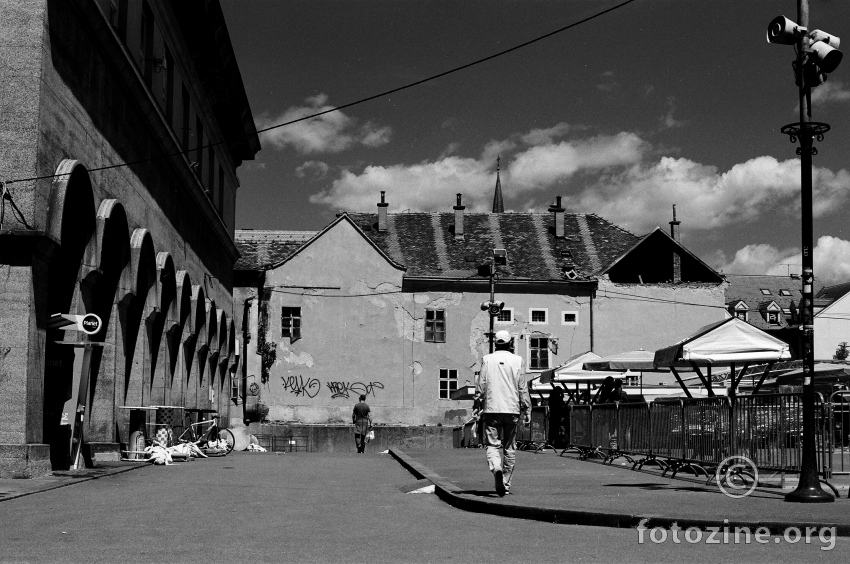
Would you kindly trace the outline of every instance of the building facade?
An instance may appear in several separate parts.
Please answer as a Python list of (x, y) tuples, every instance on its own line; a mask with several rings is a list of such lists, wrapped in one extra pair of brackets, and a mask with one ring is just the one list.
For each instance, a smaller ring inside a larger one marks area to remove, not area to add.
[[(68, 464), (68, 439), (62, 429), (80, 372), (79, 349), (89, 342), (92, 353), (84, 437), (97, 458), (116, 458), (131, 429), (128, 406), (170, 405), (217, 410), (227, 418), (230, 407), (230, 374), (237, 361), (232, 297), (233, 265), (239, 255), (233, 239), (238, 166), (259, 151), (259, 141), (218, 1), (36, 0), (0, 1), (0, 23), (4, 39), (0, 52), (7, 66), (0, 92), (3, 111), (0, 173), (4, 194), (0, 226), (0, 475), (32, 476)], [(98, 314), (104, 325), (96, 335), (47, 328), (53, 314)]]
[(492, 266), (495, 302), (505, 303), (493, 320), (493, 329), (511, 331), (529, 379), (585, 351), (610, 354), (638, 348), (653, 350), (677, 341), (700, 327), (724, 317), (724, 279), (680, 245), (676, 238), (659, 229), (640, 238), (593, 214), (566, 213), (557, 200), (548, 213), (465, 213), (460, 194), (453, 211), (442, 213), (389, 213), (383, 193), (376, 213), (344, 213), (320, 232), (237, 231), (236, 238), (242, 257), (236, 267), (234, 297), (245, 342), (241, 372), (247, 407), (260, 402), (262, 409), (250, 409), (246, 418), (312, 424), (348, 423), (358, 395), (366, 395), (377, 423), (396, 425), (456, 425), (469, 419), (472, 401), (451, 399), (452, 392), (474, 381), (480, 357), (490, 351), (490, 315), (481, 305), (490, 300)]

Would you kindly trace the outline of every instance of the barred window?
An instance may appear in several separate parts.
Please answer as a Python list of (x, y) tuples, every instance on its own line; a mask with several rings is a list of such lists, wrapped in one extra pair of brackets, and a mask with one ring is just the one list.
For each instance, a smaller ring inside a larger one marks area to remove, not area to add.
[(457, 390), (457, 383), (458, 381), (456, 369), (440, 369), (439, 374), (440, 378), (439, 381), (439, 399), (451, 399), (451, 393)]
[(282, 322), (281, 324), (282, 330), (281, 334), (283, 338), (289, 337), (291, 342), (301, 339), (301, 307), (282, 307)]
[(425, 324), (425, 342), (431, 342), (442, 343), (446, 341), (446, 333), (445, 310), (437, 309), (426, 309)]

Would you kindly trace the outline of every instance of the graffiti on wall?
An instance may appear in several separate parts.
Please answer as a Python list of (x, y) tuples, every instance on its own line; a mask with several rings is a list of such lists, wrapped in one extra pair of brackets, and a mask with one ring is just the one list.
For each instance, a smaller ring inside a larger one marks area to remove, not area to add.
[(332, 399), (339, 398), (344, 398), (349, 399), (351, 395), (357, 397), (361, 395), (374, 395), (374, 389), (384, 389), (383, 383), (377, 382), (368, 382), (370, 383), (354, 382), (337, 381), (335, 382), (329, 382), (326, 384), (332, 395)]
[[(384, 385), (380, 382), (371, 381), (367, 383), (361, 382), (335, 381), (325, 383), (329, 391), (330, 389), (332, 399), (337, 399), (339, 398), (348, 399), (362, 395), (375, 395), (375, 391), (384, 389)], [(297, 396), (305, 396), (311, 398), (315, 398), (319, 393), (321, 389), (321, 382), (315, 378), (305, 378), (300, 375), (291, 375), (289, 376), (281, 376), (284, 389)]]
[(318, 379), (312, 378), (305, 379), (302, 375), (282, 377), (284, 390), (288, 390), (297, 396), (304, 395), (313, 399), (318, 394), (321, 388), (321, 384)]

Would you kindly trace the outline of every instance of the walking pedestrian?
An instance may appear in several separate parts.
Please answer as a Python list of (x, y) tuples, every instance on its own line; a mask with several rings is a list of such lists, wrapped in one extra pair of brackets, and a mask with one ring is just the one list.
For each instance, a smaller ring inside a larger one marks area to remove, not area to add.
[(372, 429), (372, 424), (370, 408), (366, 402), (366, 395), (359, 395), (359, 402), (354, 406), (352, 418), (354, 424), (355, 440), (357, 449), (357, 453), (364, 453), (367, 433)]
[(527, 386), (523, 376), (523, 358), (512, 353), (513, 347), (513, 339), (508, 331), (501, 330), (494, 335), (496, 352), (483, 356), (479, 375), (477, 380), (474, 407), (482, 415), (484, 423), (484, 441), (489, 469), (494, 475), (496, 493), (502, 496), (510, 493), (511, 483), (515, 462), (517, 427), (521, 416), (528, 423), (531, 402)]
[(548, 399), (548, 438), (547, 442), (550, 446), (561, 449), (564, 445), (564, 437), (563, 420), (566, 407), (563, 390), (559, 387), (554, 385), (550, 393)]

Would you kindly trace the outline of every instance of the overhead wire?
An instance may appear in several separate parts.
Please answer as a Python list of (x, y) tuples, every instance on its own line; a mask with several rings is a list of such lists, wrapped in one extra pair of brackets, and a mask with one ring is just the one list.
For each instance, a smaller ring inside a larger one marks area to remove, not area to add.
[[(261, 133), (307, 120), (354, 106), (423, 84), (466, 69), (523, 48), (583, 24), (623, 7), (638, 0), (627, 0), (582, 19), (545, 34), (490, 55), (420, 80), (329, 109), (261, 129), (256, 132)], [(224, 144), (224, 140), (170, 154), (127, 162), (88, 169), (88, 173), (135, 165), (178, 156)], [(33, 181), (52, 178), (62, 175), (54, 174), (9, 180), (5, 184)]]

